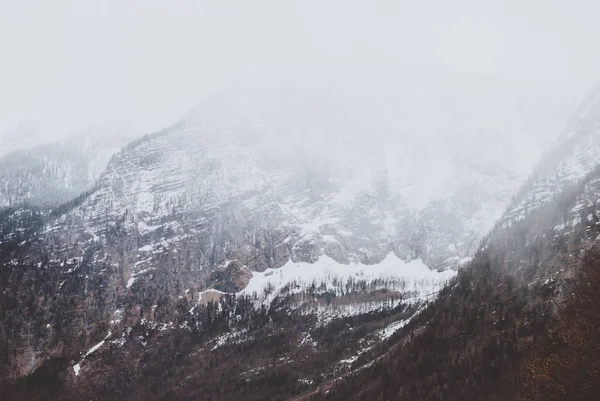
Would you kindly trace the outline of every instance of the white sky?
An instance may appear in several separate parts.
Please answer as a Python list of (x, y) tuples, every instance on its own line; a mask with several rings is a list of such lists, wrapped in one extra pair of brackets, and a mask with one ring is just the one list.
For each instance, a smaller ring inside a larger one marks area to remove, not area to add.
[(600, 2), (593, 0), (472, 0), (405, 1), (397, 0), (332, 1), (324, 0), (226, 0), (204, 1), (180, 0), (110, 0), (96, 1), (74, 0), (0, 0), (0, 132), (25, 119), (38, 120), (58, 131), (76, 125), (94, 124), (121, 118), (142, 122), (152, 129), (157, 129), (174, 121), (199, 100), (218, 90), (257, 72), (275, 71), (293, 74), (308, 70), (352, 69), (362, 74), (406, 74), (425, 70), (489, 75), (512, 79), (562, 82), (579, 89), (590, 86), (600, 78), (599, 24)]

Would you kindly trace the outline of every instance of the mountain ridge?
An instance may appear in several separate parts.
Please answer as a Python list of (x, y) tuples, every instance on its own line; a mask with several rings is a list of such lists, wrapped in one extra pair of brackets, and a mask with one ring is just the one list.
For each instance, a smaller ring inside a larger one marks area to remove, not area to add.
[[(442, 270), (465, 262), (478, 243), (481, 222), (491, 210), (500, 209), (519, 180), (498, 163), (469, 166), (462, 153), (457, 166), (444, 159), (434, 172), (449, 163), (463, 178), (450, 195), (440, 186), (446, 197), (423, 208), (428, 218), (416, 217), (393, 185), (414, 180), (401, 166), (395, 166), (384, 145), (339, 142), (336, 131), (328, 137), (281, 136), (277, 122), (254, 125), (225, 115), (205, 123), (185, 121), (162, 131), (142, 137), (115, 154), (93, 189), (59, 208), (31, 235), (17, 235), (22, 225), (35, 226), (36, 212), (17, 211), (8, 217), (7, 250), (3, 252), (1, 311), (4, 338), (11, 338), (11, 346), (0, 344), (0, 353), (11, 362), (2, 368), (3, 385), (15, 394), (28, 393), (24, 380), (48, 376), (46, 384), (60, 395), (69, 390), (74, 398), (86, 397), (144, 399), (157, 396), (186, 399), (205, 394), (213, 399), (267, 398), (279, 390), (281, 399), (295, 396), (382, 359), (399, 339), (417, 337), (434, 313), (427, 305), (454, 270)], [(427, 274), (442, 279), (431, 282), (415, 280), (405, 273), (383, 278), (360, 274), (361, 270), (380, 269), (391, 259), (396, 275), (408, 264), (431, 267), (450, 263)], [(468, 224), (475, 226), (470, 242), (459, 245)], [(334, 271), (345, 268), (350, 274), (321, 275), (325, 263)], [(293, 269), (319, 269), (319, 275), (296, 276)], [(258, 279), (264, 280), (248, 294), (239, 289)], [(463, 272), (451, 284), (462, 283), (469, 288)], [(402, 156), (422, 157), (422, 153), (411, 154), (408, 144)], [(344, 149), (340, 157), (328, 157), (331, 150)], [(500, 249), (518, 245), (509, 237)], [(441, 291), (442, 303), (448, 301), (449, 288)], [(497, 192), (485, 193), (481, 181)], [(333, 147), (312, 149), (319, 142)], [(102, 383), (115, 382), (102, 390)], [(369, 142), (381, 138), (374, 133)], [(302, 117), (305, 110), (293, 111)]]

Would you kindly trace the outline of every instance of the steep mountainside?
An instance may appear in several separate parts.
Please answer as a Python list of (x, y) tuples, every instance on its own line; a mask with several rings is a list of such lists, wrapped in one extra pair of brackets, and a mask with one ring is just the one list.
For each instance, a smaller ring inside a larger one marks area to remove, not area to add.
[[(520, 152), (520, 138), (540, 138), (557, 127), (554, 121), (535, 126), (536, 117), (520, 115), (514, 98), (484, 85), (451, 87), (441, 92), (435, 84), (365, 90), (357, 82), (349, 88), (297, 85), (236, 89), (196, 106), (181, 122), (165, 130), (136, 140), (114, 156), (91, 190), (49, 212), (23, 208), (7, 209), (2, 216), (0, 320), (0, 356), (8, 362), (0, 366), (0, 386), (10, 398), (105, 399), (286, 399), (325, 384), (385, 355), (394, 333), (404, 327), (416, 327), (432, 314), (427, 304), (456, 272), (450, 268), (466, 262), (524, 179), (528, 162)], [(380, 95), (393, 92), (391, 100)]]
[(600, 85), (590, 93), (577, 112), (572, 118), (566, 129), (552, 149), (548, 151), (543, 160), (536, 168), (521, 190), (516, 199), (508, 209), (503, 220), (507, 224), (523, 218), (531, 210), (552, 200), (556, 194), (568, 187), (576, 184), (596, 167), (600, 158)]
[(86, 128), (77, 133), (58, 139), (48, 138), (39, 127), (22, 125), (0, 137), (0, 208), (17, 207), (25, 204), (38, 207), (51, 208), (71, 199), (92, 187), (95, 181), (105, 169), (111, 157), (127, 143), (140, 134), (134, 128), (124, 124), (107, 124), (91, 128)]

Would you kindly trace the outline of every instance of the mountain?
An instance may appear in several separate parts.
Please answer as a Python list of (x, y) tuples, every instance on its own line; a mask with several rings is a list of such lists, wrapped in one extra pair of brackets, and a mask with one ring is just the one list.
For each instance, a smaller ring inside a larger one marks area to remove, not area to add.
[(17, 207), (26, 204), (33, 206), (47, 208), (66, 202), (92, 187), (95, 181), (107, 166), (112, 155), (116, 153), (127, 143), (140, 134), (131, 124), (120, 123), (104, 124), (92, 127), (81, 128), (58, 139), (54, 139), (42, 128), (32, 123), (24, 123), (0, 136), (0, 208)]
[[(472, 254), (527, 174), (529, 161), (520, 154), (522, 137), (535, 138), (558, 130), (558, 123), (538, 126), (535, 133), (523, 116), (509, 114), (496, 129), (485, 128), (483, 121), (496, 120), (485, 116), (486, 109), (428, 87), (404, 90), (421, 96), (383, 98), (376, 88), (311, 87), (304, 83), (297, 85), (274, 84), (272, 88), (242, 88), (213, 97), (191, 111), (178, 125), (134, 143), (116, 157), (94, 192), (79, 209), (97, 215), (101, 209), (112, 221), (122, 220), (141, 237), (142, 246), (154, 246), (145, 239), (153, 229), (169, 227), (179, 235), (191, 227), (204, 233), (213, 242), (218, 229), (223, 237), (205, 247), (211, 265), (238, 258), (251, 269), (282, 266), (287, 258), (311, 262), (323, 254), (345, 263), (352, 260), (370, 264), (382, 260), (391, 250), (404, 259), (421, 258), (431, 267), (443, 269)], [(184, 226), (178, 232), (176, 218), (184, 219)], [(253, 243), (254, 251), (240, 249)], [(554, 116), (557, 104), (547, 108)], [(85, 224), (96, 224), (91, 216)], [(498, 103), (493, 91), (488, 96)], [(436, 121), (427, 118), (427, 113), (436, 117)], [(256, 238), (269, 244), (256, 244)]]
[(327, 400), (358, 399), (497, 400), (596, 400), (600, 394), (598, 379), (600, 350), (597, 339), (600, 321), (597, 311), (600, 304), (600, 200), (600, 165), (594, 156), (599, 146), (600, 106), (597, 89), (591, 93), (554, 147), (541, 160), (504, 215), (485, 239), (470, 264), (440, 293), (439, 298), (397, 332), (385, 355), (373, 364), (362, 366), (340, 380), (328, 382), (296, 399)]
[(520, 219), (527, 214), (530, 209), (534, 209), (553, 199), (555, 195), (569, 186), (575, 185), (596, 167), (600, 156), (600, 85), (590, 93), (572, 118), (563, 134), (559, 137), (557, 142), (536, 168), (522, 189), (520, 195), (507, 211), (504, 221), (508, 224)]
[(285, 399), (314, 389), (385, 357), (397, 331), (410, 327), (415, 334), (432, 312), (429, 303), (476, 251), (481, 240), (525, 180), (533, 149), (540, 153), (552, 131), (558, 131), (564, 106), (560, 97), (548, 96), (527, 115), (519, 108), (540, 94), (485, 82), (408, 82), (401, 85), (327, 81), (238, 86), (198, 104), (176, 125), (133, 141), (114, 156), (89, 190), (51, 210), (30, 207), (8, 208), (2, 213), (0, 319), (2, 323), (0, 354), (6, 362), (0, 369), (1, 386), (13, 398), (184, 399)]

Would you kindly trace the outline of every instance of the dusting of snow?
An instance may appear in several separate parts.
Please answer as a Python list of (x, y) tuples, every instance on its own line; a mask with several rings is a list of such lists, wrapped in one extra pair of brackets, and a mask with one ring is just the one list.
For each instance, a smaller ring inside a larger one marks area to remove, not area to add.
[(241, 329), (237, 330), (232, 330), (231, 332), (225, 333), (214, 339), (211, 341), (215, 344), (211, 349), (212, 352), (219, 348), (227, 344), (239, 344), (245, 341), (252, 339), (251, 337), (247, 336), (247, 329)]
[(340, 360), (339, 363), (342, 364), (347, 365), (351, 365), (358, 359), (359, 355), (355, 355), (347, 359)]
[(307, 331), (299, 344), (299, 347), (301, 347), (306, 344), (312, 346), (312, 347), (316, 347), (317, 346), (317, 342), (313, 340), (312, 336)]
[[(411, 318), (395, 322), (392, 323), (387, 326), (379, 331), (378, 334), (382, 341), (390, 337), (396, 332), (407, 324), (412, 318), (411, 316)], [(416, 314), (412, 316), (414, 317)]]

